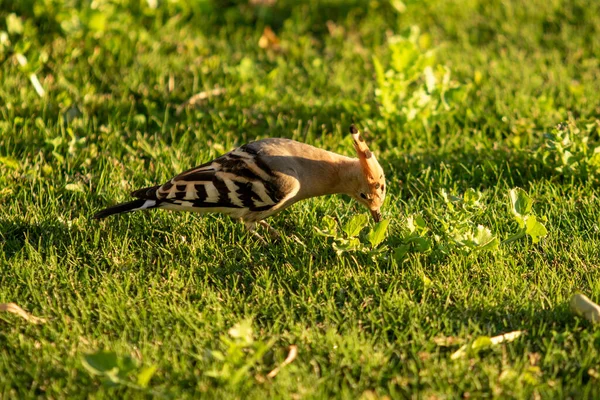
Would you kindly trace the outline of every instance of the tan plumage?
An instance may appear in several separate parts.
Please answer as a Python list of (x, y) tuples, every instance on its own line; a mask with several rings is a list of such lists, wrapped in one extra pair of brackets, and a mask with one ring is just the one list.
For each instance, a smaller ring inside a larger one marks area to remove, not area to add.
[(260, 223), (275, 233), (263, 220), (298, 201), (312, 197), (338, 193), (350, 195), (368, 208), (376, 221), (381, 218), (380, 209), (385, 197), (385, 178), (381, 167), (356, 128), (352, 125), (350, 129), (359, 159), (344, 156), (289, 139), (273, 138), (261, 140), (244, 145), (214, 160), (179, 174), (165, 184), (137, 190), (131, 194), (139, 199), (99, 211), (94, 217), (101, 218), (114, 214), (154, 208), (205, 213), (210, 212), (219, 212), (243, 221), (248, 229), (254, 232), (255, 223)]

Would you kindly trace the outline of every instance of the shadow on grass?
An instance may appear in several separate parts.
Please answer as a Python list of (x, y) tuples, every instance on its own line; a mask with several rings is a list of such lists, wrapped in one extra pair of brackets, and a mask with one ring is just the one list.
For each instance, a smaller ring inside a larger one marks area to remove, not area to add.
[[(482, 190), (490, 189), (495, 190), (503, 190), (507, 187), (520, 187), (526, 190), (535, 182), (544, 181), (559, 183), (585, 183), (594, 178), (585, 176), (566, 176), (556, 171), (553, 165), (537, 159), (525, 150), (516, 151), (511, 149), (493, 149), (495, 150), (445, 152), (432, 154), (427, 152), (399, 154), (389, 156), (381, 160), (383, 166), (394, 171), (392, 175), (399, 176), (399, 181), (387, 185), (391, 188), (393, 184), (403, 187), (402, 198), (407, 199), (423, 193), (439, 193), (440, 189), (451, 189), (455, 188), (461, 191), (471, 188)], [(498, 185), (503, 182), (503, 186)]]
[(50, 243), (58, 247), (69, 246), (72, 240), (67, 227), (62, 223), (55, 220), (43, 221), (39, 223), (30, 223), (23, 221), (19, 221), (0, 219), (0, 239), (1, 249), (6, 259), (10, 259), (16, 254), (28, 243), (34, 246), (44, 247)]

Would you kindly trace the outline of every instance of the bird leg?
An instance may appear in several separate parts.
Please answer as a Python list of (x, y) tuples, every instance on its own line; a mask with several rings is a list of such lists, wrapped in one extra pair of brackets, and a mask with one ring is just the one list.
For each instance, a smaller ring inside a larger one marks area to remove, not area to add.
[(266, 221), (262, 220), (258, 222), (260, 223), (259, 224), (267, 229), (272, 239), (279, 239), (281, 236), (279, 232), (274, 228), (269, 225)]
[(265, 239), (255, 230), (256, 222), (242, 221), (244, 224), (247, 230), (264, 245), (268, 245)]

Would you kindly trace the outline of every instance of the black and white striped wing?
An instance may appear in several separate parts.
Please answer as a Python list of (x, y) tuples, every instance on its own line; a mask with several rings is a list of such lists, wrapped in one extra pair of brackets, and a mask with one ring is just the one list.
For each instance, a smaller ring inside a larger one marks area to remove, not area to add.
[(180, 174), (161, 186), (136, 191), (132, 195), (142, 198), (152, 198), (158, 201), (158, 207), (176, 210), (201, 211), (217, 211), (239, 216), (249, 212), (260, 212), (267, 211), (276, 206), (287, 195), (281, 191), (277, 182), (278, 178), (273, 172), (260, 158), (259, 153), (243, 146), (210, 162), (184, 172)]

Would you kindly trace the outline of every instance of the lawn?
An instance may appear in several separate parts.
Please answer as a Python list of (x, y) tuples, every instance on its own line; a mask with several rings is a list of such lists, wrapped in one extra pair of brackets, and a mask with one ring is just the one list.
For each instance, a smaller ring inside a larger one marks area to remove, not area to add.
[[(0, 398), (366, 398), (598, 398), (600, 394), (600, 329), (571, 311), (568, 300), (578, 291), (600, 301), (600, 200), (596, 194), (600, 172), (600, 3), (587, 0), (430, 0), (328, 0), (302, 3), (292, 0), (18, 0), (0, 0), (0, 303), (15, 303), (40, 321), (0, 310)], [(128, 199), (133, 189), (165, 182), (175, 174), (258, 138), (287, 137), (343, 154), (354, 155), (348, 128), (353, 122), (361, 129), (387, 175), (388, 198), (382, 211), (387, 227), (365, 220), (369, 212), (342, 195), (302, 201), (268, 221), (284, 235), (264, 246), (230, 218), (154, 210), (93, 221), (95, 211)], [(493, 346), (488, 338), (516, 331), (521, 335)]]

